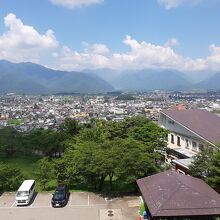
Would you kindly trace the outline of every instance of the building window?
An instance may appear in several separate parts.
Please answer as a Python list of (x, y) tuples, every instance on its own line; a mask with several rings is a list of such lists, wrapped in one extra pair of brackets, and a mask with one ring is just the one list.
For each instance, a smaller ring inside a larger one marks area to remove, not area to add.
[(192, 141), (192, 149), (193, 151), (197, 151), (197, 143), (194, 141)]
[(180, 141), (180, 137), (178, 135), (177, 140), (177, 145), (180, 146), (181, 146)]
[(204, 150), (204, 145), (200, 143), (199, 144), (199, 150), (202, 151)]
[(186, 142), (185, 148), (189, 149), (189, 140), (187, 139), (185, 140)]
[(174, 136), (175, 135), (171, 134), (171, 143), (174, 144)]
[(170, 124), (174, 124), (174, 121), (168, 120), (169, 125)]

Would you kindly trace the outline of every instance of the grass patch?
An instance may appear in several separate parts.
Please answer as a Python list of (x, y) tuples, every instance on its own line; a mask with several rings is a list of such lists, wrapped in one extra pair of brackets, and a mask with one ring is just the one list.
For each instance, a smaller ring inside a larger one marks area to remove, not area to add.
[(7, 121), (8, 125), (20, 125), (25, 121), (22, 119), (10, 119)]
[[(36, 191), (40, 192), (43, 191), (40, 185), (36, 179), (35, 173), (36, 169), (36, 164), (38, 160), (42, 158), (42, 157), (34, 155), (23, 155), (17, 154), (11, 157), (7, 157), (4, 155), (0, 155), (0, 161), (7, 164), (12, 166), (13, 167), (20, 169), (26, 180), (27, 179), (32, 179), (36, 180)], [(48, 184), (48, 190), (51, 190), (56, 187), (54, 186), (56, 185), (54, 180), (51, 180)]]
[(4, 155), (0, 155), (0, 161), (10, 165), (21, 170), (22, 174), (28, 179), (35, 179), (34, 170), (35, 172), (36, 166), (36, 162), (41, 158), (40, 156), (30, 155), (24, 156), (26, 155), (16, 155), (12, 157), (5, 157)]

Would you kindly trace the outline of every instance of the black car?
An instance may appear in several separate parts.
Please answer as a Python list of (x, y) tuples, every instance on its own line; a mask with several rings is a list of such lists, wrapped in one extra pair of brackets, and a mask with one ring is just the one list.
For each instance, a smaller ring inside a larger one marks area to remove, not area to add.
[(61, 185), (57, 187), (54, 193), (52, 198), (51, 203), (53, 207), (61, 207), (65, 206), (68, 202), (69, 196), (69, 190), (68, 186), (64, 185)]

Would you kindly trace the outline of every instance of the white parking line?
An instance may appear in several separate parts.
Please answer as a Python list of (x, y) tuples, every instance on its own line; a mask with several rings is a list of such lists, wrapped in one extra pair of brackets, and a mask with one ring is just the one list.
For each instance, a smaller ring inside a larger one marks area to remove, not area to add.
[(90, 205), (90, 207), (102, 206), (106, 206), (106, 204), (94, 204)]
[(72, 198), (72, 194), (70, 194), (69, 202), (68, 206), (71, 206)]
[[(9, 209), (11, 207), (0, 207), (0, 209)], [(13, 206), (12, 208), (14, 208)]]
[(14, 207), (14, 204), (15, 206), (16, 201), (14, 201), (10, 208)]
[(43, 208), (50, 208), (50, 206), (31, 206), (33, 207), (29, 206), (20, 206), (18, 207), (12, 207), (10, 208), (21, 209), (30, 209)]
[[(90, 204), (89, 207), (93, 207), (102, 206), (106, 206), (106, 204)], [(88, 207), (88, 205), (72, 205), (68, 208), (70, 208), (73, 207), (71, 208), (78, 207)]]
[[(0, 211), (2, 209), (37, 209), (46, 208), (50, 208), (53, 206), (49, 205), (51, 206), (21, 206), (17, 207), (19, 206), (4, 207), (0, 207)], [(88, 208), (88, 205), (72, 205), (70, 206), (66, 206), (65, 208), (71, 209), (71, 208), (75, 209), (73, 208)], [(96, 208), (101, 206), (106, 207), (106, 204), (91, 204), (90, 203), (89, 208)]]
[(2, 199), (3, 195), (3, 193), (0, 197), (0, 201)]
[(89, 198), (90, 200), (89, 195), (88, 193), (88, 195), (88, 207), (90, 204)]

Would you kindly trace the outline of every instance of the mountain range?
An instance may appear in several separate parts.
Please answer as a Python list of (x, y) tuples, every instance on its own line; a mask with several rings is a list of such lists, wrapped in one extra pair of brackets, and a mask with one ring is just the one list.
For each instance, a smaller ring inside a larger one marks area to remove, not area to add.
[(185, 75), (177, 71), (171, 70), (165, 70), (161, 71), (157, 70), (141, 70), (143, 71), (125, 73), (121, 74), (118, 78), (113, 80), (112, 85), (116, 88), (123, 90), (138, 90), (142, 91), (149, 90), (158, 90), (156, 89), (165, 90), (172, 90), (185, 89), (189, 87), (191, 85), (190, 82)]
[(217, 73), (214, 75), (198, 83), (194, 86), (197, 89), (214, 90), (220, 90), (220, 72), (218, 73)]
[(50, 69), (40, 65), (32, 63), (13, 63), (3, 60), (0, 63), (0, 94), (10, 93), (25, 94), (44, 94), (67, 93), (104, 93), (116, 90), (129, 91), (169, 90), (190, 90), (194, 89), (201, 90), (220, 90), (220, 73), (204, 72), (194, 74), (192, 73), (185, 73), (175, 70), (159, 70), (147, 69), (139, 71), (122, 71), (122, 72), (109, 69), (85, 70), (81, 72), (77, 72), (73, 71), (69, 72)]
[(182, 72), (175, 70), (163, 70), (147, 69), (139, 71), (122, 71), (122, 72), (106, 69), (100, 69), (98, 70), (90, 70), (90, 72), (94, 73), (108, 82), (115, 88), (119, 90), (129, 90), (127, 91), (135, 90), (139, 91), (154, 90), (220, 90), (220, 73), (216, 73), (212, 71), (200, 71)]
[(61, 71), (53, 70), (37, 64), (29, 63), (12, 63), (4, 60), (0, 62), (0, 94), (8, 93), (29, 94), (37, 94), (70, 93), (102, 93), (107, 92), (115, 90), (111, 85), (101, 78), (93, 74), (84, 73), (78, 72), (73, 72)]

